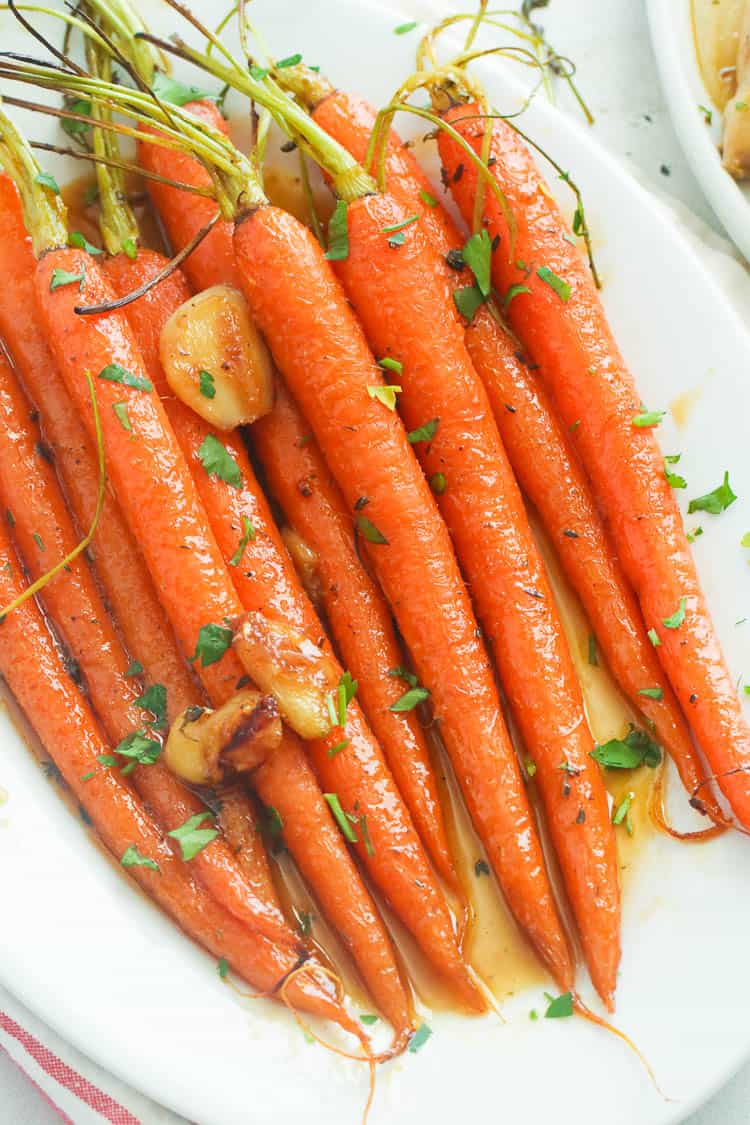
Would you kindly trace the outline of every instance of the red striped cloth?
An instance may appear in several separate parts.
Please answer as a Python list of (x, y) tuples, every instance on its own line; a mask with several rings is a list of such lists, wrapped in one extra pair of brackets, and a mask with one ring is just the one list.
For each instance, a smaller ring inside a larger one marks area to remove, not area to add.
[[(66, 1125), (186, 1125), (185, 1120), (158, 1105), (109, 1074), (64, 1041), (0, 987), (0, 1055), (6, 1055)], [(21, 1090), (21, 1100), (9, 1104), (0, 1087), (1, 1119), (5, 1121), (21, 1119), (31, 1121), (35, 1110), (39, 1114), (39, 1106), (30, 1088), (27, 1098)]]

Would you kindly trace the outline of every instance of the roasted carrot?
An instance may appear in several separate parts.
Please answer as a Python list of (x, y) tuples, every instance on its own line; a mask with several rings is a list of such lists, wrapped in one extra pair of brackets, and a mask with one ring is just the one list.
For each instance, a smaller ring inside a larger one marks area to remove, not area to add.
[(414, 711), (398, 714), (389, 710), (408, 689), (397, 673), (403, 658), (384, 596), (358, 557), (352, 519), (311, 434), (305, 436), (305, 423), (284, 385), (278, 382), (274, 411), (254, 424), (251, 436), (274, 496), (279, 501), (288, 521), (316, 554), (315, 566), (322, 606), (345, 664), (359, 682), (358, 699), (381, 745), (394, 778), (437, 870), (449, 885), (455, 886), (456, 877), (448, 847), (436, 784), (425, 739)]
[[(44, 444), (51, 452), (79, 530), (91, 527), (97, 503), (98, 467), (91, 443), (49, 350), (36, 310), (33, 279), (35, 260), (30, 237), (26, 232), (18, 191), (9, 176), (0, 173), (0, 263), (10, 283), (0, 291), (0, 333), (9, 348), (24, 387), (40, 417)], [(189, 672), (141, 554), (109, 489), (91, 548), (97, 572), (122, 633), (130, 656), (144, 667), (146, 682), (168, 684), (167, 712), (171, 720), (193, 702), (202, 702), (194, 675)], [(248, 833), (242, 851), (244, 872), (264, 900), (274, 906), (276, 898), (261, 837), (254, 831)], [(253, 811), (246, 798), (234, 791), (233, 802), (245, 805), (244, 818), (252, 821)], [(224, 821), (226, 801), (218, 817)]]
[(357, 322), (313, 235), (287, 214), (266, 205), (251, 212), (236, 227), (235, 246), (245, 294), (281, 371), (307, 417), (362, 535), (372, 540), (371, 555), (382, 586), (393, 609), (422, 683), (430, 690), (441, 730), (474, 820), (516, 917), (561, 984), (569, 985), (573, 974), (568, 948), (560, 928), (518, 766), (507, 734), (492, 675), (447, 533), (398, 419), (366, 393), (381, 377)]
[[(653, 724), (658, 738), (672, 757), (689, 795), (699, 789), (707, 812), (720, 821), (722, 815), (710, 792), (703, 788), (706, 774), (678, 704), (647, 635), (641, 612), (594, 502), (588, 482), (575, 453), (544, 392), (528, 370), (516, 340), (487, 309), (481, 309), (467, 328), (466, 342), (474, 367), (485, 385), (502, 440), (519, 483), (540, 514), (567, 577), (582, 602), (599, 645), (616, 680), (636, 708)], [(277, 71), (278, 80), (303, 99), (317, 122), (359, 161), (365, 160), (377, 112), (367, 101), (347, 92), (333, 89), (322, 76), (301, 65)], [(388, 135), (385, 162), (388, 189), (412, 213), (419, 213), (422, 230), (435, 250), (443, 257), (461, 249), (464, 241), (452, 217), (432, 193), (433, 188), (410, 147), (391, 129)], [(446, 274), (454, 288), (472, 282), (470, 277), (463, 281), (450, 266)]]
[[(349, 254), (335, 266), (375, 353), (390, 356), (402, 365), (398, 409), (412, 434), (431, 419), (439, 420), (433, 435), (414, 444), (425, 474), (432, 483), (498, 667), (503, 686), (534, 765), (550, 831), (592, 979), (602, 998), (611, 1008), (619, 959), (619, 884), (615, 842), (601, 770), (591, 756), (595, 748), (586, 721), (581, 692), (545, 568), (527, 518), (524, 504), (499, 436), (487, 397), (466, 350), (463, 329), (439, 272), (438, 256), (404, 207), (389, 195), (371, 195), (348, 204)], [(388, 231), (402, 234), (396, 246)]]
[[(121, 860), (129, 849), (136, 848), (139, 856), (158, 864), (158, 871), (140, 864), (128, 868), (135, 878), (187, 933), (218, 958), (224, 958), (253, 988), (273, 994), (297, 964), (295, 956), (247, 929), (217, 903), (194, 880), (185, 864), (177, 859), (143, 805), (116, 771), (101, 766), (97, 758), (109, 750), (85, 701), (62, 664), (40, 612), (33, 601), (28, 601), (8, 614), (1, 623), (0, 672), (78, 801), (90, 816), (99, 835), (116, 858)], [(334, 1020), (347, 1030), (359, 1034), (334, 994), (330, 982), (312, 964), (289, 984), (290, 1001), (303, 1010)], [(11, 546), (6, 524), (0, 520), (0, 602), (7, 606), (24, 592), (20, 564)]]
[[(78, 540), (57, 482), (20, 389), (6, 360), (0, 355), (0, 498), (30, 576), (36, 579), (69, 556)], [(117, 747), (136, 731), (145, 729), (146, 716), (136, 703), (140, 689), (127, 674), (129, 662), (84, 559), (80, 557), (49, 581), (42, 590), (42, 600), (85, 682), (90, 700), (111, 743)], [(277, 905), (259, 898), (254, 887), (246, 881), (223, 840), (219, 836), (193, 859), (196, 875), (218, 902), (255, 930), (283, 946), (294, 947), (294, 939)], [(160, 762), (135, 766), (134, 784), (166, 831), (172, 831), (206, 808), (201, 801), (182, 785)], [(168, 703), (170, 685), (163, 685)]]
[[(483, 1003), (460, 957), (448, 911), (380, 749), (366, 725), (355, 698), (347, 709), (345, 729), (336, 726), (329, 737), (307, 744), (322, 787), (338, 796), (343, 808), (361, 822), (361, 830), (354, 833), (360, 858), (400, 919), (409, 928), (430, 960), (449, 980), (464, 1004), (481, 1009)], [(236, 553), (246, 520), (255, 531), (245, 544), (241, 564), (231, 568), (232, 580), (246, 610), (267, 610), (319, 643), (325, 632), (296, 576), (240, 439), (235, 435), (218, 435), (241, 472), (240, 488), (209, 476), (197, 454), (208, 434), (218, 437), (204, 421), (170, 397), (155, 349), (155, 330), (190, 296), (186, 284), (176, 274), (129, 307), (130, 324), (147, 360), (147, 369), (163, 401), (186, 459), (190, 464), (214, 532), (228, 564)], [(121, 254), (105, 266), (118, 292), (129, 292), (157, 273), (164, 263), (157, 254), (141, 251), (135, 261)], [(350, 743), (333, 754), (329, 753), (345, 737)]]
[[(34, 256), (30, 238), (24, 227), (20, 200), (15, 186), (6, 174), (0, 174), (0, 266), (7, 281), (0, 291), (0, 334), (9, 350), (24, 387), (40, 417), (44, 443), (51, 453), (79, 528), (90, 528), (96, 508), (98, 472), (95, 453), (51, 356), (37, 316), (33, 287)], [(179, 714), (195, 695), (196, 686), (177, 647), (166, 614), (159, 603), (150, 576), (113, 497), (108, 492), (92, 546), (97, 568), (131, 656), (149, 670), (153, 682), (170, 684), (170, 715)]]
[[(242, 610), (160, 400), (154, 392), (104, 380), (97, 386), (110, 475), (132, 532), (136, 534), (160, 594), (185, 650), (197, 652), (202, 678), (211, 698), (218, 702), (230, 697), (244, 670), (227, 646), (230, 633), (224, 622), (238, 616)], [(288, 731), (279, 750), (255, 774), (255, 784), (264, 802), (275, 807), (285, 826), (285, 838), (301, 870), (309, 879), (324, 909), (351, 950), (369, 988), (389, 1020), (400, 1030), (409, 1024), (408, 1007), (390, 941), (341, 839), (296, 738)], [(100, 373), (113, 365), (132, 374), (138, 387), (150, 386), (140, 355), (124, 317), (112, 314), (94, 319), (77, 317), (73, 309), (81, 299), (96, 304), (116, 297), (95, 261), (78, 249), (52, 248), (39, 262), (35, 279), (38, 305), (54, 355), (79, 412), (85, 411), (82, 371)], [(66, 287), (49, 290), (54, 269), (84, 276), (83, 291)], [(112, 407), (124, 400), (132, 430), (122, 427)], [(349, 909), (342, 911), (342, 896), (348, 896)], [(213, 645), (224, 652), (217, 661)]]
[[(492, 258), (493, 282), (502, 294), (518, 283), (529, 289), (512, 298), (507, 312), (512, 325), (544, 379), (585, 467), (626, 573), (638, 597), (645, 622), (655, 640), (658, 658), (722, 789), (742, 825), (750, 827), (750, 733), (707, 608), (674, 494), (664, 474), (664, 461), (651, 426), (636, 424), (644, 408), (615, 341), (593, 281), (578, 250), (570, 244), (568, 227), (543, 180), (528, 147), (507, 123), (497, 120), (492, 125), (492, 173), (505, 194), (517, 224), (512, 260), (508, 227), (491, 191), (486, 194), (484, 214), (491, 236), (499, 235), (502, 244)], [(466, 161), (462, 176), (454, 175), (462, 160), (457, 144), (442, 131), (438, 144), (454, 197), (465, 216), (472, 213), (476, 182), (473, 166)], [(478, 122), (476, 104), (450, 109), (445, 117), (478, 152), (485, 122)]]

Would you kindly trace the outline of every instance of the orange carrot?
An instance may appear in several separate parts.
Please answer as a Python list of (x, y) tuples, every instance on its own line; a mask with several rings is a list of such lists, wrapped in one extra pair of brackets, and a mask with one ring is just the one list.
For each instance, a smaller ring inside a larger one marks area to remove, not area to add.
[[(15, 185), (5, 174), (0, 174), (0, 267), (7, 282), (0, 290), (0, 334), (5, 342), (28, 395), (39, 412), (44, 444), (51, 452), (79, 529), (88, 529), (93, 521), (97, 499), (98, 469), (94, 451), (50, 353), (36, 313), (33, 278), (35, 261), (30, 239), (24, 227), (21, 205)], [(90, 551), (131, 656), (147, 669), (151, 682), (169, 684), (169, 714), (173, 718), (192, 702), (197, 688), (177, 647), (168, 619), (156, 596), (150, 576), (113, 497), (108, 492)]]
[[(83, 425), (79, 419), (49, 350), (36, 310), (33, 276), (35, 260), (30, 239), (24, 225), (21, 204), (16, 187), (6, 175), (0, 173), (0, 263), (10, 283), (0, 291), (0, 329), (27, 392), (39, 412), (45, 447), (49, 447), (79, 529), (90, 528), (97, 507), (98, 463)], [(169, 685), (167, 710), (170, 721), (192, 704), (203, 702), (194, 676), (189, 672), (168, 619), (157, 598), (152, 580), (115, 500), (108, 490), (91, 549), (96, 561), (95, 567), (131, 656), (143, 666), (147, 683)], [(244, 873), (263, 900), (271, 905), (278, 905), (261, 837), (253, 828), (246, 834), (242, 851)], [(254, 813), (246, 797), (233, 789), (232, 801), (244, 807), (243, 818), (254, 825)], [(228, 800), (226, 796), (218, 817), (224, 828)]]
[[(525, 144), (507, 123), (495, 121), (492, 128), (492, 172), (505, 194), (517, 222), (513, 261), (509, 260), (509, 230), (491, 192), (486, 193), (484, 213), (491, 236), (499, 235), (502, 243), (492, 260), (494, 284), (502, 294), (520, 282), (531, 292), (516, 295), (509, 304), (510, 322), (540, 370), (586, 469), (598, 503), (605, 516), (624, 569), (635, 590), (664, 671), (733, 810), (744, 827), (750, 827), (750, 733), (706, 605), (674, 495), (664, 473), (664, 462), (651, 427), (633, 423), (644, 412), (633, 380), (617, 348), (592, 278), (576, 248), (568, 242), (569, 231)], [(440, 149), (453, 195), (465, 216), (472, 212), (477, 177), (471, 164), (463, 161), (457, 144), (441, 132)], [(477, 105), (452, 108), (445, 117), (478, 152), (485, 123), (476, 121)], [(456, 178), (458, 163), (465, 163), (463, 174)]]
[[(473, 364), (487, 391), (501, 438), (519, 483), (540, 514), (567, 577), (583, 603), (599, 645), (619, 686), (655, 728), (658, 738), (672, 756), (688, 794), (699, 789), (707, 812), (719, 821), (722, 815), (712, 795), (702, 788), (707, 776), (675, 697), (647, 636), (640, 609), (612, 546), (571, 443), (541, 389), (528, 370), (515, 340), (487, 310), (481, 309), (467, 329), (466, 342)], [(419, 213), (421, 228), (434, 249), (443, 257), (461, 248), (464, 241), (451, 216), (432, 194), (432, 186), (410, 148), (391, 130), (388, 137), (385, 164), (388, 190), (412, 213)], [(361, 162), (365, 159), (377, 111), (363, 99), (340, 90), (333, 91), (319, 75), (303, 72), (304, 91), (315, 121)], [(452, 287), (472, 282), (447, 269)], [(279, 78), (305, 69), (301, 66), (280, 72)]]
[(263, 205), (242, 218), (236, 227), (234, 243), (243, 286), (252, 311), (272, 349), (277, 364), (308, 419), (364, 539), (369, 536), (374, 565), (423, 683), (431, 692), (441, 730), (475, 822), (516, 917), (562, 985), (569, 986), (573, 974), (569, 951), (559, 924), (516, 759), (508, 739), (491, 671), (445, 528), (397, 417), (366, 393), (381, 378), (356, 319), (312, 234), (285, 212)]
[[(369, 195), (348, 205), (349, 254), (334, 265), (376, 354), (390, 356), (402, 365), (398, 406), (406, 426), (413, 433), (431, 419), (439, 420), (431, 436), (415, 441), (416, 452), (436, 494), (494, 656), (506, 694), (534, 765), (550, 831), (594, 986), (611, 1009), (619, 960), (620, 897), (615, 840), (601, 771), (591, 756), (595, 748), (586, 721), (581, 692), (547, 574), (527, 518), (524, 504), (493, 419), (490, 404), (465, 348), (463, 328), (439, 271), (438, 256), (408, 212), (390, 195)], [(398, 242), (388, 232), (399, 231)]]
[[(76, 304), (110, 302), (116, 296), (94, 259), (79, 249), (51, 248), (39, 261), (35, 277), (37, 304), (53, 354), (80, 415), (89, 420), (83, 371), (95, 374), (109, 471), (124, 514), (143, 551), (160, 596), (185, 651), (194, 651), (205, 687), (216, 703), (230, 697), (243, 667), (228, 647), (232, 633), (224, 623), (238, 616), (242, 610), (166, 414), (152, 387), (125, 317), (115, 314), (90, 318), (75, 315)], [(288, 732), (278, 750), (255, 773), (255, 783), (264, 801), (276, 808), (284, 823), (287, 843), (320, 899), (321, 905), (351, 950), (369, 988), (389, 1020), (401, 1031), (410, 1025), (408, 1004), (389, 939), (308, 767), (300, 743)], [(50, 289), (55, 269), (83, 279), (83, 283)], [(123, 427), (113, 407), (124, 402), (130, 429)], [(348, 895), (349, 909), (342, 911), (342, 895)]]
[[(323, 788), (338, 795), (343, 808), (360, 821), (360, 831), (354, 833), (360, 858), (398, 916), (413, 933), (427, 956), (452, 984), (464, 1004), (481, 1010), (483, 1002), (461, 959), (452, 928), (450, 916), (380, 750), (365, 723), (355, 699), (348, 708), (345, 730), (336, 727), (329, 737), (307, 745)], [(170, 397), (155, 349), (155, 331), (189, 295), (185, 282), (175, 274), (128, 309), (134, 335), (143, 348), (150, 376), (161, 396), (185, 456), (191, 466), (215, 535), (228, 563), (235, 556), (246, 519), (256, 532), (246, 543), (240, 564), (231, 568), (234, 585), (246, 609), (266, 609), (318, 642), (325, 633), (294, 572), (240, 439), (224, 432), (219, 438), (240, 470), (240, 488), (208, 475), (197, 454), (207, 434), (217, 435), (204, 421)], [(141, 251), (135, 261), (120, 254), (105, 267), (118, 292), (129, 292), (157, 273), (164, 263), (158, 254)], [(350, 744), (333, 755), (329, 752), (345, 737)]]
[[(7, 361), (0, 355), (0, 498), (30, 576), (36, 579), (70, 555), (78, 539), (52, 468), (43, 455), (38, 433)], [(135, 702), (141, 691), (128, 676), (128, 660), (84, 559), (79, 557), (44, 586), (41, 598), (82, 674), (92, 705), (113, 745), (118, 745), (144, 726), (146, 717)], [(253, 887), (245, 881), (226, 844), (219, 836), (193, 859), (196, 874), (215, 898), (238, 918), (273, 941), (291, 947), (296, 943), (277, 905), (260, 900)], [(205, 810), (205, 806), (160, 763), (136, 766), (133, 777), (137, 787), (167, 832), (180, 827), (189, 818)]]
[[(27, 601), (1, 622), (0, 672), (75, 796), (91, 818), (100, 837), (118, 860), (134, 847), (140, 856), (158, 864), (158, 871), (141, 864), (127, 868), (144, 888), (174, 919), (183, 930), (218, 958), (225, 958), (230, 966), (253, 987), (272, 994), (296, 966), (295, 956), (250, 931), (213, 900), (194, 880), (185, 864), (177, 859), (148, 813), (117, 772), (99, 765), (99, 755), (109, 752), (85, 701), (65, 671), (36, 603)], [(331, 1019), (355, 1034), (359, 1034), (335, 996), (330, 983), (312, 964), (289, 983), (290, 1001), (305, 1011)], [(5, 606), (24, 593), (20, 565), (11, 547), (4, 521), (0, 521), (0, 603)]]
[(456, 877), (447, 842), (437, 788), (425, 739), (414, 711), (397, 715), (389, 709), (406, 692), (405, 682), (393, 673), (402, 663), (401, 651), (386, 602), (357, 555), (351, 516), (311, 435), (304, 441), (305, 422), (283, 384), (278, 382), (273, 412), (256, 422), (252, 430), (253, 441), (272, 490), (289, 521), (315, 553), (322, 604), (344, 663), (359, 682), (359, 699), (435, 867), (448, 884), (455, 887)]

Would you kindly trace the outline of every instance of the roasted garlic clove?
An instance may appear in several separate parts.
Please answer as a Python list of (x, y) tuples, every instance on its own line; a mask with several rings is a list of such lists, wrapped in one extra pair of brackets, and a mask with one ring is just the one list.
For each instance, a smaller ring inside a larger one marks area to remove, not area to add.
[(208, 422), (220, 429), (227, 430), (251, 423), (271, 410), (273, 403), (273, 368), (267, 348), (253, 322), (241, 292), (220, 284), (193, 296), (174, 312), (162, 329), (160, 340), (160, 358), (170, 388), (178, 398)]
[(259, 612), (250, 612), (239, 619), (235, 629), (234, 646), (246, 672), (261, 689), (276, 699), (284, 721), (304, 739), (324, 738), (333, 726), (331, 697), (336, 692), (340, 676), (336, 662), (310, 639), (290, 626)]
[(315, 606), (320, 606), (322, 599), (321, 580), (318, 567), (318, 557), (316, 553), (298, 533), (290, 527), (284, 527), (281, 532), (285, 545), (293, 563), (296, 572), (308, 596)]
[(278, 747), (282, 733), (282, 726), (278, 707), (273, 697), (248, 689), (236, 693), (221, 708), (214, 710), (192, 707), (188, 708), (173, 722), (166, 743), (162, 760), (173, 773), (189, 784), (214, 787), (226, 780), (227, 774), (248, 772), (260, 765)]

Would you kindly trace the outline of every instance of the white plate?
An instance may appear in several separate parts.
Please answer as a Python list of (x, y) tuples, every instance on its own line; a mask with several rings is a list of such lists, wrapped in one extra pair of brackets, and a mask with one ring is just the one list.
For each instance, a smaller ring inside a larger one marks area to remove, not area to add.
[[(98, 1063), (200, 1125), (297, 1125), (304, 1120), (341, 1123), (359, 1121), (367, 1085), (363, 1068), (334, 1059), (318, 1046), (308, 1046), (290, 1018), (267, 1004), (241, 1002), (218, 980), (213, 963), (178, 933), (93, 846), (85, 830), (40, 772), (10, 723), (0, 721), (0, 783), (9, 793), (0, 831), (0, 978), (26, 1005)], [(656, 1094), (636, 1059), (613, 1038), (577, 1020), (531, 1022), (528, 1010), (544, 1004), (539, 991), (519, 996), (505, 1007), (507, 1023), (434, 1015), (434, 1035), (419, 1055), (408, 1055), (380, 1076), (372, 1123), (426, 1121), (441, 1125), (493, 1115), (506, 1121), (663, 1125), (680, 1120), (721, 1085), (750, 1053), (750, 976), (745, 969), (750, 916), (750, 845), (735, 835), (697, 849), (654, 838), (626, 895), (617, 1019), (649, 1058), (670, 1101)], [(524, 125), (572, 171), (584, 188), (596, 234), (608, 312), (649, 408), (665, 407), (684, 390), (697, 390), (701, 398), (681, 431), (669, 418), (660, 431), (666, 452), (683, 452), (681, 467), (693, 496), (714, 488), (727, 468), (741, 501), (719, 518), (706, 517), (696, 552), (707, 593), (735, 676), (750, 672), (750, 625), (735, 627), (736, 620), (750, 614), (750, 572), (738, 540), (750, 525), (750, 461), (746, 431), (750, 408), (750, 340), (694, 253), (659, 206), (578, 127), (539, 99)], [(415, 36), (394, 37), (391, 29), (404, 18), (359, 0), (255, 0), (252, 13), (280, 55), (299, 50), (340, 83), (382, 102), (410, 67)], [(507, 107), (517, 96), (513, 77), (489, 65), (483, 72), (495, 100)], [(150, 17), (160, 30), (172, 30), (176, 18), (159, 7)], [(24, 40), (6, 37), (10, 19), (2, 14), (3, 45), (16, 47)], [(215, 21), (214, 6), (202, 0), (196, 11)], [(35, 137), (45, 134), (44, 122), (33, 122)]]
[[(677, 136), (694, 173), (713, 209), (731, 238), (746, 258), (750, 261), (750, 182), (738, 183), (723, 169), (719, 147), (722, 130), (722, 113), (712, 102), (701, 76), (695, 51), (691, 14), (691, 0), (647, 0), (650, 31), (664, 93)], [(700, 105), (711, 109), (713, 118), (711, 125), (706, 124)]]

